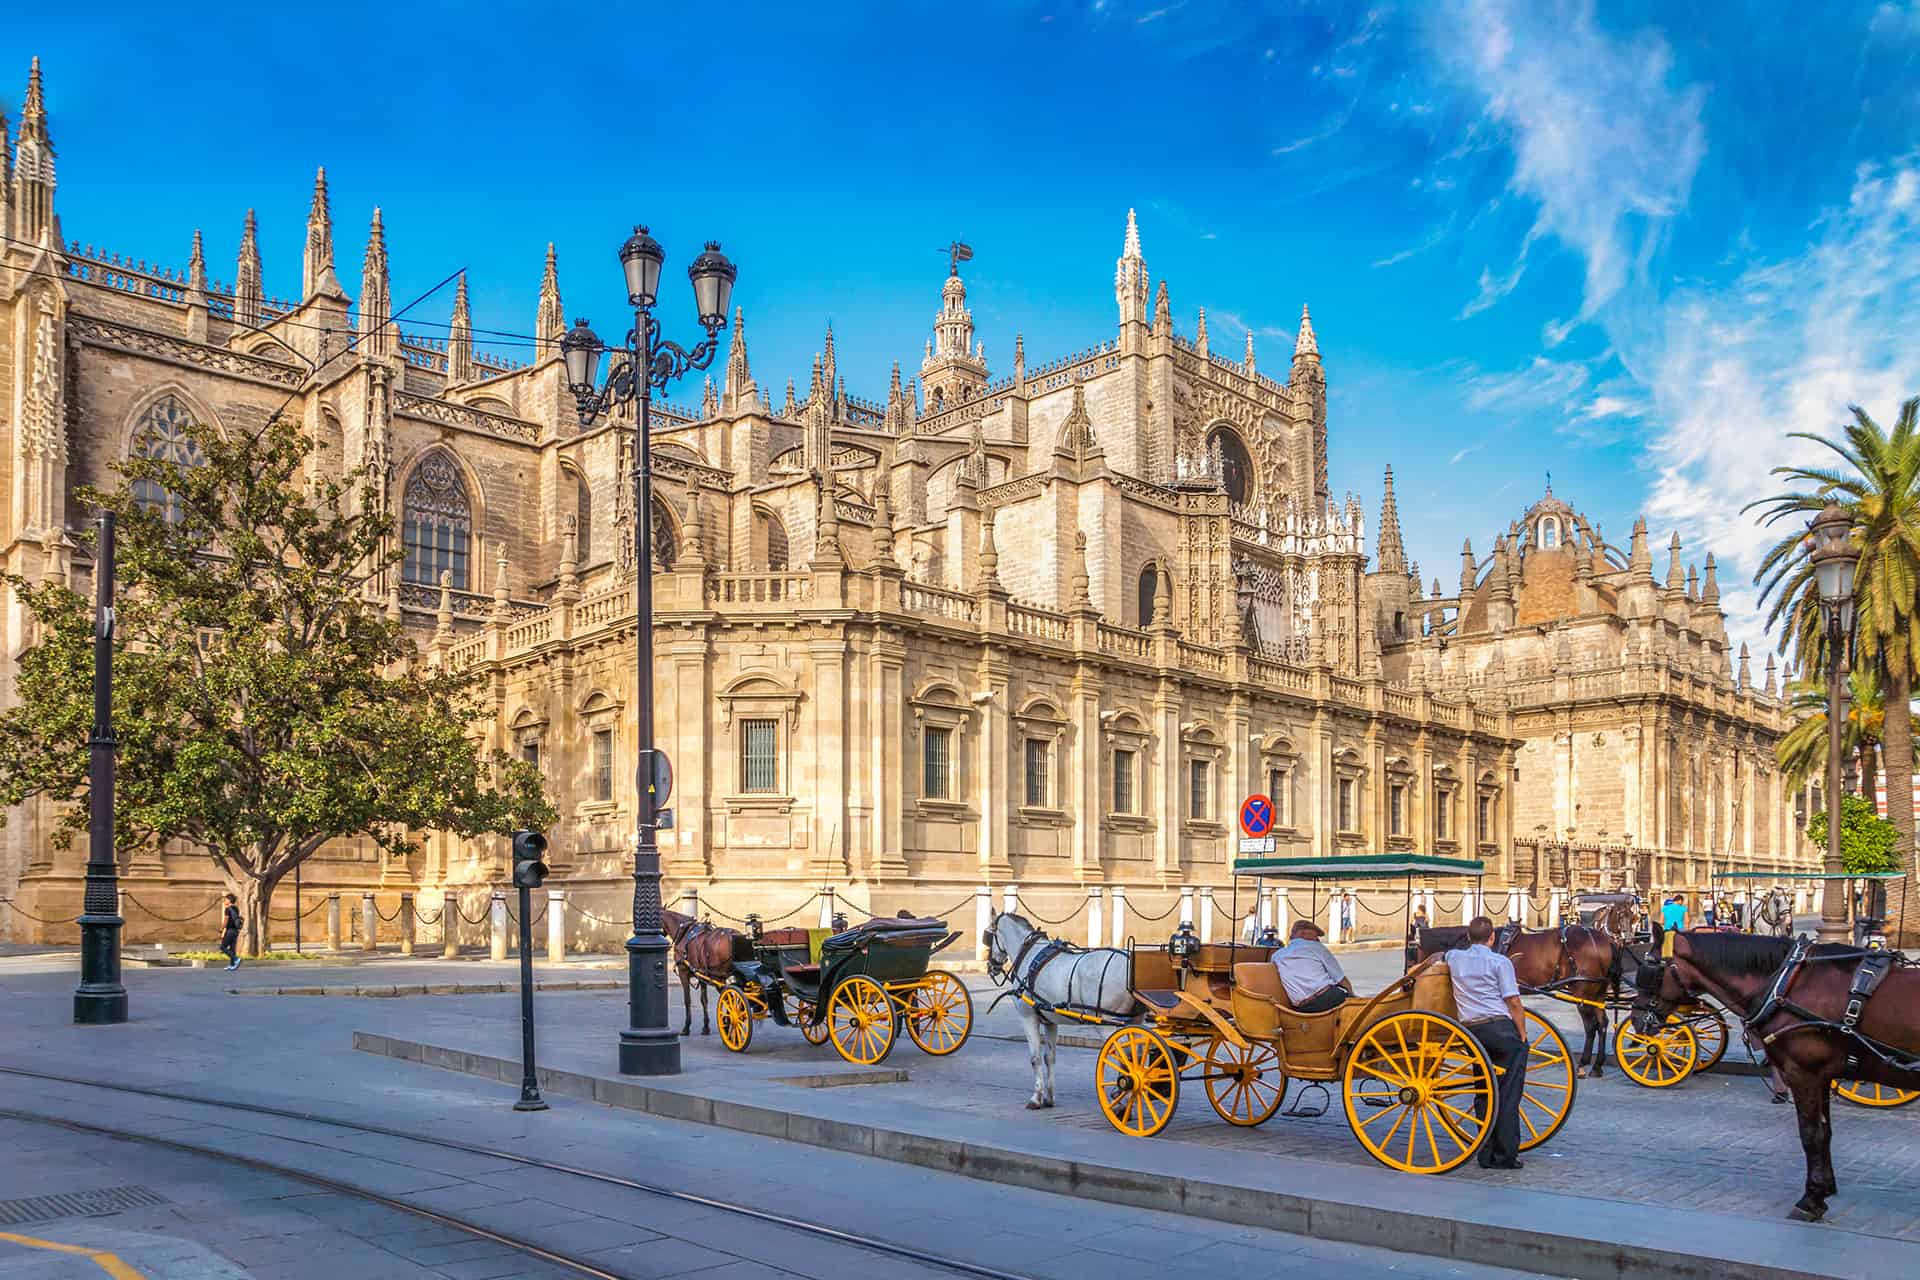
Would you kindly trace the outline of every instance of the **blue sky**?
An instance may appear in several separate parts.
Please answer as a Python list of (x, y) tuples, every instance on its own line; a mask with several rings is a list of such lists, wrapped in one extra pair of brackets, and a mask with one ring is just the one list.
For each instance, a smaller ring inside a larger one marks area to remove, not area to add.
[[(528, 332), (545, 242), (556, 241), (567, 308), (612, 330), (620, 307), (614, 250), (632, 221), (647, 220), (681, 267), (712, 236), (738, 261), (755, 374), (766, 387), (801, 382), (829, 318), (851, 391), (882, 397), (891, 360), (915, 369), (936, 308), (947, 240), (971, 241), (970, 301), (993, 368), (1007, 368), (1016, 330), (1036, 363), (1111, 335), (1112, 269), (1128, 207), (1137, 207), (1150, 273), (1167, 281), (1181, 332), (1204, 304), (1214, 345), (1237, 353), (1251, 325), (1265, 369), (1283, 370), (1301, 303), (1311, 304), (1331, 386), (1332, 481), (1377, 507), (1382, 465), (1394, 464), (1411, 554), (1451, 589), (1464, 536), (1483, 554), (1545, 481), (1624, 543), (1635, 513), (1721, 558), (1736, 632), (1757, 638), (1743, 585), (1764, 537), (1738, 509), (1793, 450), (1784, 433), (1833, 425), (1851, 400), (1886, 418), (1920, 386), (1920, 344), (1900, 341), (1920, 282), (1920, 2), (1829, 6), (1814, 20), (1776, 4), (1448, 0), (1413, 5), (1103, 3), (1084, 5), (596, 8), (412, 6), (300, 9), (93, 5), (79, 22), (39, 6), (9, 19), (0, 74), (13, 120), (28, 55), (43, 56), (61, 167), (60, 212), (70, 238), (182, 266), (193, 227), (204, 227), (214, 273), (228, 278), (245, 208), (258, 208), (269, 292), (294, 293), (313, 166), (329, 167), (341, 277), (354, 290), (369, 211), (383, 205), (400, 301), (467, 266), (479, 327)], [(430, 332), (449, 312), (445, 292), (413, 312)]]

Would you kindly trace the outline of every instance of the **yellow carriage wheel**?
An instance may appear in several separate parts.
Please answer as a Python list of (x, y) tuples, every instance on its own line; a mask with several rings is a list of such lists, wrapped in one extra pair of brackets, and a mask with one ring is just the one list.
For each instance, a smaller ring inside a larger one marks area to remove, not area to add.
[(717, 1004), (717, 1018), (721, 1042), (728, 1050), (738, 1053), (745, 1053), (750, 1042), (753, 1028), (753, 1011), (744, 992), (733, 986), (721, 987)]
[(1920, 1090), (1904, 1090), (1878, 1083), (1855, 1080), (1836, 1080), (1833, 1085), (1834, 1091), (1840, 1096), (1861, 1106), (1880, 1108), (1893, 1108), (1906, 1105), (1920, 1097)]
[(1521, 1134), (1518, 1150), (1525, 1152), (1544, 1143), (1556, 1133), (1571, 1113), (1576, 1091), (1576, 1077), (1572, 1058), (1564, 1039), (1545, 1018), (1530, 1009), (1526, 1011), (1529, 1045), (1529, 1059), (1519, 1111)]
[(905, 1017), (907, 1030), (914, 1043), (929, 1055), (944, 1056), (957, 1050), (966, 1040), (970, 1032), (973, 1014), (971, 997), (963, 982), (953, 974), (942, 970), (928, 973), (923, 985), (916, 987), (910, 994)]
[(1697, 1041), (1698, 1060), (1693, 1068), (1697, 1073), (1711, 1070), (1723, 1057), (1728, 1044), (1728, 1030), (1726, 1022), (1718, 1009), (1703, 1004), (1687, 1022)]
[(789, 1022), (798, 1027), (809, 1044), (817, 1046), (826, 1043), (829, 1035), (829, 1028), (825, 1020), (815, 1023), (812, 1019), (814, 1005), (789, 992), (785, 997), (787, 1004), (786, 1010)]
[(1466, 1028), (1443, 1014), (1413, 1010), (1385, 1018), (1369, 1027), (1347, 1054), (1342, 1073), (1343, 1106), (1351, 1129), (1368, 1153), (1391, 1168), (1411, 1173), (1434, 1174), (1451, 1171), (1475, 1155), (1490, 1135), (1497, 1096), (1494, 1071), (1485, 1051)]
[(1666, 1088), (1680, 1083), (1691, 1073), (1699, 1059), (1698, 1041), (1691, 1027), (1672, 1019), (1652, 1035), (1643, 1035), (1636, 1030), (1631, 1019), (1621, 1021), (1614, 1038), (1615, 1057), (1623, 1072), (1634, 1082), (1647, 1088)]
[(852, 976), (836, 986), (828, 1003), (826, 1026), (836, 1049), (845, 1060), (856, 1065), (874, 1066), (888, 1057), (895, 1040), (895, 1011), (887, 994), (877, 982), (863, 974)]
[(1278, 1049), (1269, 1042), (1254, 1040), (1243, 1048), (1217, 1036), (1209, 1042), (1202, 1076), (1209, 1101), (1218, 1115), (1231, 1124), (1243, 1127), (1256, 1127), (1272, 1117), (1279, 1108), (1287, 1090), (1287, 1079), (1281, 1068)]
[(1134, 1137), (1151, 1137), (1163, 1130), (1176, 1110), (1181, 1075), (1173, 1050), (1161, 1036), (1143, 1027), (1129, 1026), (1118, 1030), (1105, 1041), (1096, 1064), (1096, 1081), (1102, 1113), (1117, 1130)]

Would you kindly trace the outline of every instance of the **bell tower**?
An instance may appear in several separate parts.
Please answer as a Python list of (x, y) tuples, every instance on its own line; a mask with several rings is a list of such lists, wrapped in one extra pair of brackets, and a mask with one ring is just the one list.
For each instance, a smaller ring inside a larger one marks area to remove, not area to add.
[(976, 397), (987, 384), (987, 367), (982, 346), (975, 342), (972, 317), (966, 305), (966, 288), (958, 272), (958, 263), (972, 256), (969, 248), (956, 242), (950, 250), (950, 273), (943, 286), (943, 305), (935, 320), (934, 336), (928, 343), (921, 370), (925, 412), (933, 412)]

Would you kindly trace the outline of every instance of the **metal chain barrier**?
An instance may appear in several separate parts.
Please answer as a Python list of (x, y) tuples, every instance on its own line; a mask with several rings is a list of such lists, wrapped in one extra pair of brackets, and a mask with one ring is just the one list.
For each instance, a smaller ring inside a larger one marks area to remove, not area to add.
[(581, 906), (574, 906), (573, 911), (583, 919), (594, 924), (621, 927), (630, 927), (631, 920), (612, 920), (599, 917)]
[(376, 900), (375, 909), (376, 916), (383, 922), (392, 922), (398, 920), (401, 914), (401, 908), (398, 904), (391, 915), (380, 912)]
[(1402, 914), (1401, 906), (1394, 906), (1382, 911), (1375, 910), (1367, 905), (1365, 899), (1356, 895), (1354, 900), (1362, 910), (1371, 915), (1378, 917), (1393, 917)]
[(455, 899), (452, 904), (455, 911), (460, 920), (469, 925), (477, 925), (487, 920), (490, 907), (483, 907), (479, 914), (471, 918), (466, 916), (457, 899)]
[(1464, 895), (1457, 896), (1451, 904), (1446, 904), (1437, 893), (1432, 899), (1434, 912), (1450, 912), (1457, 911), (1464, 902)]
[(59, 919), (50, 919), (37, 916), (20, 907), (11, 898), (0, 898), (0, 903), (6, 906), (15, 913), (35, 922), (45, 924), (63, 924), (76, 922), (78, 917)]
[[(506, 913), (511, 924), (516, 926), (520, 923), (512, 905), (513, 901), (510, 897), (506, 902)], [(539, 910), (528, 922), (530, 928), (540, 923), (546, 914), (546, 906), (544, 901)]]
[(154, 911), (138, 901), (132, 894), (123, 892), (121, 896), (127, 902), (136, 906), (151, 918), (164, 923), (185, 923), (197, 920), (213, 911), (219, 906), (221, 899), (217, 898), (198, 911), (189, 915), (180, 917), (169, 917)]
[(434, 912), (431, 919), (417, 907), (416, 903), (414, 911), (415, 917), (418, 922), (429, 926), (438, 924), (445, 914), (444, 909)]
[(1056, 927), (1072, 922), (1082, 914), (1083, 900), (1082, 907), (1077, 907), (1065, 917), (1056, 920), (1042, 916), (1023, 901), (1020, 904), (1021, 913), (1045, 925)]
[(977, 899), (977, 894), (969, 893), (950, 908), (934, 913), (932, 918), (945, 919), (958, 913)]
[[(817, 892), (796, 907), (781, 915), (762, 918), (762, 925), (773, 924), (797, 915), (823, 896)], [(705, 899), (700, 899), (700, 907), (703, 915), (708, 914), (717, 915), (726, 920), (742, 924), (747, 922), (745, 917), (736, 916), (711, 906)]]
[(270, 918), (275, 921), (284, 923), (312, 915), (326, 905), (327, 897), (323, 894), (313, 905), (300, 912), (283, 916), (270, 914)]
[(1149, 914), (1135, 908), (1130, 898), (1127, 902), (1128, 913), (1140, 919), (1149, 922), (1155, 922), (1166, 919), (1177, 911), (1182, 903), (1177, 896), (1167, 909), (1158, 915)]

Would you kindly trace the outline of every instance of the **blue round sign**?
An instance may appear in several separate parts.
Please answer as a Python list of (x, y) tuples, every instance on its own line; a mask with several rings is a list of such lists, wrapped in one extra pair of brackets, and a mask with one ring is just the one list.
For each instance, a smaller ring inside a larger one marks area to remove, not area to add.
[(1272, 829), (1275, 817), (1275, 812), (1271, 799), (1263, 794), (1253, 794), (1244, 799), (1239, 811), (1239, 824), (1243, 833), (1250, 837), (1266, 836)]

